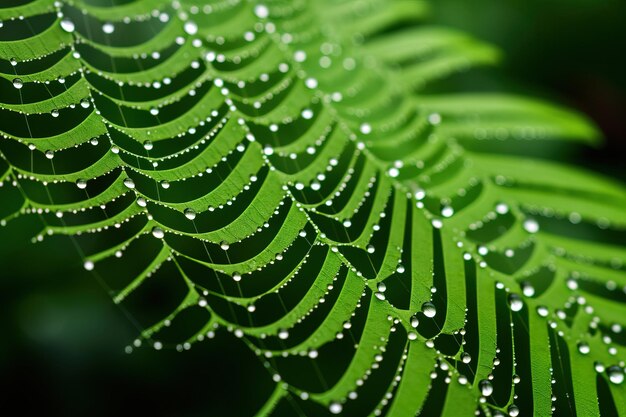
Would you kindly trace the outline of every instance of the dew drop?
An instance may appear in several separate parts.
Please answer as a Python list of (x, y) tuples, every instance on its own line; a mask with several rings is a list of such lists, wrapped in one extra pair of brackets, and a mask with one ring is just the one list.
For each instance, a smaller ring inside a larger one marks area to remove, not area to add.
[(87, 186), (87, 181), (83, 179), (78, 179), (76, 182), (77, 187), (80, 189), (85, 189)]
[(450, 206), (444, 206), (441, 210), (441, 212), (442, 216), (447, 218), (451, 217), (454, 213), (454, 209)]
[(487, 397), (491, 396), (493, 392), (493, 386), (490, 381), (486, 380), (482, 380), (481, 382), (480, 380), (479, 386), (481, 393), (482, 396)]
[(463, 352), (461, 356), (461, 359), (463, 363), (468, 364), (470, 363), (472, 359), (470, 354), (467, 352)]
[(151, 232), (154, 237), (160, 239), (164, 238), (164, 232), (161, 228), (157, 227), (153, 227)]
[(535, 295), (535, 290), (533, 286), (528, 282), (523, 282), (521, 285), (523, 295), (527, 297), (531, 297)]
[(618, 366), (610, 366), (607, 370), (607, 374), (611, 382), (618, 385), (623, 383), (625, 378), (623, 370)]
[(437, 125), (440, 124), (442, 119), (440, 114), (436, 113), (433, 113), (428, 116), (428, 122), (433, 125)]
[(226, 250), (230, 249), (228, 248), (230, 247), (228, 242), (224, 241), (223, 240), (220, 244), (221, 249), (226, 251)]
[(547, 307), (543, 306), (538, 306), (537, 308), (537, 312), (539, 316), (543, 317), (547, 317), (549, 313), (549, 311)]
[(108, 22), (102, 26), (103, 33), (110, 34), (114, 32), (115, 28), (115, 27), (112, 23)]
[(73, 22), (70, 20), (66, 18), (64, 19), (62, 19), (60, 23), (62, 29), (67, 32), (70, 33), (71, 33), (75, 30), (75, 26)]
[(371, 125), (367, 123), (364, 123), (360, 125), (359, 129), (361, 133), (365, 135), (370, 134), (372, 130)]
[(51, 110), (51, 113), (52, 117), (56, 117), (55, 118), (59, 116), (60, 114), (59, 110), (58, 109), (55, 109)]
[(412, 341), (417, 339), (417, 333), (413, 331), (409, 331), (411, 332), (408, 332), (407, 336), (409, 340), (413, 340)]
[(163, 189), (167, 189), (170, 188), (170, 183), (168, 181), (164, 180), (160, 182), (160, 184)]
[(539, 225), (537, 221), (533, 219), (526, 219), (523, 224), (523, 228), (529, 233), (533, 234), (538, 232), (539, 230)]
[(184, 214), (186, 218), (190, 220), (194, 220), (196, 217), (196, 211), (190, 208), (186, 208), (184, 211)]
[(289, 333), (288, 330), (284, 329), (280, 329), (278, 333), (278, 335), (279, 339), (284, 340), (285, 340), (289, 337)]
[(331, 402), (329, 406), (329, 411), (333, 414), (339, 414), (341, 413), (343, 408), (341, 404), (338, 402)]
[(193, 36), (194, 35), (198, 32), (198, 27), (196, 23), (192, 21), (186, 21), (184, 25), (184, 31), (188, 34)]
[(384, 282), (380, 282), (377, 284), (377, 288), (379, 292), (384, 293), (386, 290), (386, 284)]
[(520, 411), (518, 407), (514, 404), (513, 404), (508, 407), (508, 412), (509, 416), (514, 417), (520, 416), (519, 415)]
[(53, 159), (54, 157), (54, 152), (51, 150), (49, 150), (45, 152), (45, 157), (48, 159)]
[(85, 270), (90, 271), (94, 269), (94, 265), (93, 261), (88, 260), (84, 262), (84, 266)]
[(266, 19), (269, 15), (269, 11), (268, 7), (262, 4), (258, 4), (260, 5), (255, 6), (254, 11), (255, 15), (259, 18), (262, 19)]
[(499, 214), (504, 214), (508, 213), (509, 209), (508, 205), (504, 203), (499, 203), (496, 207), (496, 212)]
[(594, 368), (596, 372), (601, 373), (605, 371), (605, 366), (600, 362), (596, 361), (594, 364)]
[(143, 142), (143, 145), (144, 149), (149, 151), (153, 149), (153, 143), (149, 140), (147, 140)]
[(380, 292), (375, 292), (375, 294), (374, 294), (376, 298), (382, 301), (384, 301), (386, 298), (384, 294)]
[(123, 181), (123, 183), (126, 187), (130, 189), (134, 189), (135, 188), (135, 184), (133, 180), (130, 178), (125, 178)]
[(413, 328), (417, 328), (419, 324), (419, 322), (418, 318), (414, 316), (414, 317), (411, 318), (411, 323), (410, 323)]
[(23, 86), (23, 82), (20, 78), (16, 78), (12, 81), (14, 88), (19, 89), (21, 89)]
[(585, 342), (579, 342), (578, 345), (578, 350), (581, 354), (585, 355), (589, 353), (590, 351), (590, 346)]
[(436, 314), (436, 308), (434, 304), (430, 302), (425, 302), (422, 306), (422, 312), (426, 317), (433, 318)]
[(237, 282), (241, 281), (242, 277), (242, 275), (238, 272), (233, 272), (232, 276), (233, 280)]
[(83, 98), (80, 102), (81, 107), (86, 108), (84, 109), (89, 108), (90, 104), (91, 104), (89, 99), (85, 98)]
[(521, 311), (524, 305), (524, 304), (522, 300), (519, 295), (515, 294), (510, 294), (508, 298), (510, 309), (515, 312)]

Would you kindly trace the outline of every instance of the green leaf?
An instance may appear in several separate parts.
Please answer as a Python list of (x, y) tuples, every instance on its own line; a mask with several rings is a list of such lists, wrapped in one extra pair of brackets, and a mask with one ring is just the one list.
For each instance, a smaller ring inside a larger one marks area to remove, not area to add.
[[(606, 409), (625, 414), (623, 334), (626, 318), (625, 189), (621, 183), (555, 163), (502, 154), (489, 149), (490, 144), (526, 141), (524, 146), (538, 146), (536, 139), (596, 141), (600, 134), (583, 115), (538, 100), (502, 94), (424, 94), (428, 83), (477, 65), (495, 64), (500, 54), (493, 47), (450, 29), (424, 25), (428, 7), (422, 1), (392, 0), (202, 2), (193, 0), (104, 2), (36, 0), (17, 7), (0, 9), (2, 40), (0, 44), (0, 201), (7, 201), (0, 225), (26, 215), (42, 226), (34, 241), (68, 235), (77, 245), (85, 267), (107, 285), (114, 301), (129, 309), (150, 300), (145, 291), (154, 283), (166, 282), (172, 299), (138, 312), (142, 332), (128, 352), (143, 346), (184, 351), (222, 331), (243, 339), (270, 373), (276, 386), (257, 415), (277, 415), (288, 406), (311, 402), (332, 414), (410, 416), (424, 411), (434, 415), (602, 415)], [(306, 364), (298, 374), (288, 370), (296, 362)], [(331, 360), (333, 371), (316, 365)], [(319, 377), (321, 388), (307, 388)]]

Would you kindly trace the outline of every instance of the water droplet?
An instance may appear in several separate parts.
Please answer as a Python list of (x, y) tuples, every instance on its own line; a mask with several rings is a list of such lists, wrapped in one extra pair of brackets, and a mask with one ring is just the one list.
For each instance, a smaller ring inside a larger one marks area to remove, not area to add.
[(232, 276), (233, 280), (237, 282), (241, 281), (242, 277), (242, 275), (238, 272), (233, 272)]
[(509, 209), (508, 205), (504, 203), (498, 203), (496, 207), (496, 212), (499, 214), (504, 214), (508, 213)]
[(184, 31), (188, 34), (193, 36), (194, 35), (198, 32), (198, 27), (196, 23), (192, 21), (186, 21), (184, 25)]
[(509, 416), (514, 417), (520, 416), (519, 415), (520, 411), (518, 407), (514, 404), (513, 404), (508, 407), (508, 412)]
[(523, 228), (529, 233), (533, 234), (538, 232), (539, 230), (539, 225), (537, 221), (533, 219), (526, 219), (523, 224)]
[(134, 189), (135, 188), (135, 184), (133, 180), (130, 178), (125, 178), (123, 181), (123, 183), (126, 187), (130, 189)]
[(164, 238), (164, 232), (161, 228), (157, 227), (153, 227), (152, 230), (152, 235), (156, 238), (160, 239)]
[(535, 290), (533, 286), (528, 282), (523, 282), (521, 285), (523, 295), (527, 297), (531, 297), (535, 295)]
[(54, 157), (54, 152), (50, 150), (49, 150), (45, 152), (45, 157), (48, 159), (53, 159)]
[(510, 294), (508, 298), (510, 309), (515, 312), (521, 311), (524, 305), (524, 304), (522, 300), (519, 295), (515, 294)]
[(365, 135), (370, 134), (372, 130), (371, 125), (367, 123), (362, 123), (364, 124), (361, 124), (359, 129), (361, 133)]
[(153, 143), (149, 140), (147, 140), (143, 142), (143, 145), (144, 149), (149, 151), (153, 149)]
[(451, 217), (454, 213), (454, 209), (450, 206), (444, 206), (441, 210), (442, 217), (443, 216), (447, 218)]
[(289, 333), (288, 330), (284, 329), (280, 329), (278, 333), (278, 335), (279, 339), (284, 340), (288, 338), (289, 337)]
[(17, 89), (21, 89), (23, 86), (23, 81), (19, 78), (14, 78), (12, 82), (14, 87)]
[(62, 29), (67, 32), (70, 33), (71, 33), (75, 30), (75, 26), (73, 22), (70, 20), (66, 18), (65, 18), (61, 20), (60, 24)]
[(331, 402), (329, 406), (329, 411), (333, 414), (339, 414), (341, 413), (343, 408), (341, 404), (338, 402)]
[(377, 292), (374, 294), (376, 298), (382, 301), (384, 301), (386, 298), (384, 294), (380, 292)]
[(76, 181), (76, 184), (79, 189), (85, 189), (87, 186), (87, 181), (83, 179), (80, 179)]
[(537, 312), (539, 316), (543, 317), (547, 317), (549, 313), (549, 311), (547, 307), (545, 306), (538, 306), (537, 308)]
[(194, 220), (196, 217), (196, 211), (190, 208), (186, 208), (184, 211), (184, 214), (186, 218), (190, 220)]
[(605, 371), (605, 366), (600, 362), (596, 361), (594, 364), (594, 368), (596, 372), (601, 373)]
[(428, 116), (428, 122), (433, 125), (437, 125), (440, 124), (442, 119), (440, 114), (436, 113), (433, 113)]
[(413, 328), (417, 328), (419, 324), (419, 321), (417, 317), (413, 316), (411, 319), (411, 323), (410, 323)]
[(269, 15), (269, 11), (268, 7), (262, 4), (258, 4), (260, 5), (255, 6), (254, 11), (255, 15), (259, 18), (262, 19), (266, 19)]
[(59, 116), (60, 114), (59, 110), (57, 109), (53, 109), (51, 112), (52, 117), (56, 117), (55, 118)]
[(145, 207), (147, 206), (147, 202), (145, 198), (141, 197), (137, 198), (137, 205), (139, 205), (141, 207)]
[(160, 184), (163, 189), (167, 189), (170, 188), (170, 183), (168, 181), (164, 180), (160, 182)]
[(18, 62), (16, 58), (10, 58), (10, 64), (13, 66), (17, 66)]
[(93, 261), (88, 260), (84, 262), (84, 268), (88, 271), (90, 271), (94, 269), (94, 265)]
[(412, 341), (417, 339), (417, 334), (416, 332), (410, 331), (407, 336), (409, 340), (413, 340)]
[(108, 22), (102, 26), (103, 33), (110, 34), (114, 32), (115, 28), (115, 27), (112, 23)]
[[(304, 80), (304, 85), (308, 86), (306, 87), (308, 88), (312, 90), (312, 89), (317, 88), (317, 84), (318, 84), (317, 80), (314, 78), (306, 78), (308, 79)], [(306, 54), (305, 57), (306, 59)]]
[(624, 379), (624, 373), (622, 369), (618, 366), (612, 366), (607, 369), (607, 374), (611, 382), (618, 385), (623, 383)]
[(220, 244), (221, 249), (226, 251), (226, 250), (230, 249), (228, 248), (230, 247), (228, 242), (224, 241), (223, 240)]
[(83, 98), (80, 102), (81, 107), (86, 108), (84, 109), (89, 108), (89, 107), (91, 103), (89, 99), (87, 98)]
[(585, 342), (579, 342), (578, 345), (578, 350), (581, 354), (585, 355), (589, 353), (590, 351), (590, 346)]
[(481, 382), (480, 380), (479, 386), (481, 393), (482, 396), (487, 397), (491, 396), (493, 392), (493, 386), (490, 381), (486, 380), (482, 380)]
[(384, 293), (386, 290), (386, 284), (384, 282), (380, 282), (377, 284), (377, 288), (379, 292)]
[(470, 363), (472, 359), (470, 354), (466, 352), (465, 352), (461, 354), (461, 359), (463, 363), (468, 364)]
[(426, 317), (433, 318), (436, 314), (436, 308), (434, 304), (430, 302), (425, 302), (422, 306), (422, 312)]

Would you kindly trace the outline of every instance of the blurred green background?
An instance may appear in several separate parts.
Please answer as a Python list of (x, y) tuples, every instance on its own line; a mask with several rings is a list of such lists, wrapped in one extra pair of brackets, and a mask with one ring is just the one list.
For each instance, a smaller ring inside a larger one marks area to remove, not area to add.
[[(131, 319), (112, 303), (105, 289), (82, 268), (79, 258), (68, 239), (56, 238), (33, 245), (29, 239), (40, 229), (35, 217), (25, 217), (0, 229), (0, 375), (3, 388), (0, 398), (0, 415), (10, 415), (8, 409), (17, 409), (24, 416), (44, 411), (49, 416), (102, 416), (125, 415), (133, 409), (150, 416), (251, 415), (269, 393), (271, 381), (259, 362), (238, 339), (222, 333), (213, 341), (200, 343), (186, 353), (140, 349), (128, 356), (123, 350), (138, 334)], [(538, 146), (538, 155), (568, 160), (622, 179), (626, 179), (626, 165), (623, 161), (626, 152), (626, 24), (626, 2), (617, 0), (433, 0), (433, 22), (459, 28), (500, 47), (505, 55), (500, 69), (485, 69), (457, 77), (445, 84), (447, 89), (510, 91), (549, 99), (583, 111), (596, 122), (606, 137), (605, 144), (598, 148)]]

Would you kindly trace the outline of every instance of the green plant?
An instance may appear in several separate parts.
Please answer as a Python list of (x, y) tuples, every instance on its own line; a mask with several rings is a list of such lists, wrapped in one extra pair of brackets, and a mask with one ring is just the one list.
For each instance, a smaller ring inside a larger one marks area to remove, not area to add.
[[(548, 138), (594, 141), (598, 134), (583, 117), (538, 101), (498, 94), (427, 94), (430, 83), (468, 67), (497, 61), (493, 48), (448, 29), (417, 25), (428, 9), (422, 1), (269, 1), (264, 4), (232, 0), (218, 2), (145, 0), (134, 2), (13, 0), (10, 8), (0, 9), (1, 133), (0, 149), (2, 224), (25, 214), (38, 219), (44, 227), (35, 240), (70, 235), (88, 270), (109, 285), (115, 302), (126, 306), (146, 327), (129, 351), (144, 344), (185, 350), (223, 328), (244, 339), (274, 377), (276, 389), (258, 415), (324, 414), (408, 416), (419, 412), (435, 415), (551, 415), (626, 415), (621, 326), (625, 324), (624, 290), (626, 286), (624, 238), (626, 195), (621, 184), (557, 164), (506, 153), (497, 144)], [(290, 369), (295, 362), (329, 362), (318, 386)]]

